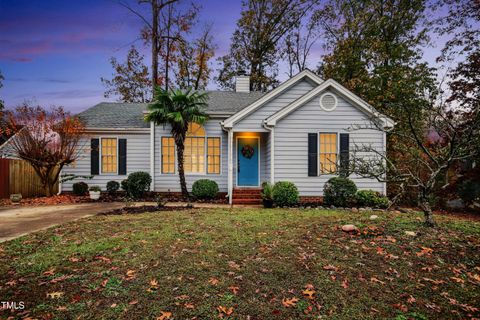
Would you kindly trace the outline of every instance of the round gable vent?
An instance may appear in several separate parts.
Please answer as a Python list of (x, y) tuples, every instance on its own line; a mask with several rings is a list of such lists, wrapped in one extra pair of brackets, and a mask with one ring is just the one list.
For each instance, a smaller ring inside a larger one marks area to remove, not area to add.
[(331, 111), (335, 109), (337, 105), (337, 99), (334, 94), (328, 93), (324, 93), (320, 98), (319, 103), (321, 108), (326, 111)]

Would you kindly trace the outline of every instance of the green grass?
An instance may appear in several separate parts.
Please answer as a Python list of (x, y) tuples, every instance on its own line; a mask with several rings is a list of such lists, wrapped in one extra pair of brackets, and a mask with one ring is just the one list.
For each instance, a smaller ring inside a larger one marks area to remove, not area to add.
[[(368, 213), (353, 213), (345, 211), (281, 209), (266, 210), (252, 209), (199, 209), (188, 211), (164, 212), (117, 216), (99, 216), (70, 223), (0, 244), (0, 301), (25, 301), (26, 310), (13, 312), (0, 310), (0, 320), (9, 316), (56, 319), (155, 319), (164, 312), (172, 312), (171, 319), (196, 318), (200, 319), (219, 318), (219, 306), (233, 309), (231, 315), (222, 314), (223, 318), (242, 319), (319, 319), (424, 319), (480, 317), (480, 223), (438, 215), (439, 228), (433, 230), (422, 228), (421, 215), (378, 213), (379, 219), (371, 221)], [(345, 223), (353, 223), (362, 228), (376, 226), (384, 232), (379, 236), (346, 234), (338, 228)], [(315, 292), (312, 300), (302, 294), (308, 284)], [(281, 300), (293, 298), (292, 306), (286, 307)], [(416, 237), (404, 235), (406, 230), (418, 232)], [(46, 297), (53, 292), (63, 293), (57, 298)]]

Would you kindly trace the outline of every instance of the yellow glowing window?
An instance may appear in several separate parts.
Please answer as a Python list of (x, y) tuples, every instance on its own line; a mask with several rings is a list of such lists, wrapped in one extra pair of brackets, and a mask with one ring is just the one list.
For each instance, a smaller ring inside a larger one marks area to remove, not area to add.
[(101, 138), (101, 155), (102, 173), (117, 173), (117, 138)]
[(162, 161), (162, 173), (174, 173), (175, 171), (175, 143), (173, 138), (171, 137), (162, 137), (161, 143), (162, 145), (162, 153), (161, 157)]
[(220, 138), (214, 137), (212, 137), (207, 139), (207, 173), (218, 174), (220, 173)]
[(205, 173), (205, 132), (204, 128), (200, 125), (195, 123), (190, 123), (185, 141), (184, 162), (184, 168), (186, 173)]
[(319, 133), (319, 155), (320, 169), (320, 173), (325, 174), (332, 173), (336, 172), (337, 166), (337, 133)]

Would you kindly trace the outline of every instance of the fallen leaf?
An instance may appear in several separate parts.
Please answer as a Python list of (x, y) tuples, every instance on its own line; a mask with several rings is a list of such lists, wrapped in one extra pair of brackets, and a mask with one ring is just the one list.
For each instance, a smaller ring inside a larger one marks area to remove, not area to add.
[(401, 310), (403, 312), (407, 312), (408, 310), (408, 309), (405, 305), (398, 303), (397, 304), (393, 304), (392, 306), (397, 309)]
[(420, 257), (424, 255), (430, 255), (433, 251), (433, 249), (426, 247), (421, 247), (422, 250), (421, 251), (416, 253), (417, 256)]
[(55, 292), (47, 293), (47, 298), (56, 299), (61, 298), (64, 294), (64, 292), (60, 292), (59, 291)]
[(370, 281), (373, 282), (379, 283), (383, 285), (385, 285), (385, 282), (382, 281), (374, 277), (371, 277)]
[(342, 287), (346, 289), (349, 287), (348, 279), (344, 279), (344, 281), (342, 283)]
[(190, 303), (185, 303), (184, 306), (185, 308), (190, 309), (194, 309), (194, 305)]
[(115, 303), (114, 303), (109, 307), (114, 308), (118, 305)]
[(209, 283), (215, 286), (220, 282), (217, 278), (211, 277), (208, 281)]
[(138, 300), (134, 300), (130, 302), (129, 301), (129, 305), (136, 305), (138, 302)]
[(161, 315), (156, 318), (156, 320), (166, 320), (171, 318), (172, 314), (171, 312), (167, 312), (161, 311)]
[(307, 298), (311, 300), (315, 299), (314, 298), (314, 294), (316, 293), (316, 291), (312, 289), (306, 288), (306, 289), (302, 291), (302, 294)]
[(239, 287), (234, 286), (231, 286), (227, 289), (229, 289), (233, 292), (232, 293), (236, 295), (238, 293)]
[(224, 306), (218, 306), (217, 309), (219, 312), (224, 314), (228, 316), (232, 314), (233, 312), (233, 307), (228, 308)]
[(322, 267), (324, 268), (322, 269), (330, 271), (336, 271), (334, 272), (338, 271), (338, 267), (331, 265), (327, 265)]
[(457, 277), (450, 277), (450, 279), (451, 279), (457, 283), (465, 283), (465, 280), (462, 279)]
[(135, 278), (135, 272), (137, 271), (131, 270), (127, 270), (126, 275), (126, 280), (131, 280)]
[(412, 304), (416, 302), (416, 300), (411, 294), (407, 300), (407, 303)]
[(54, 275), (55, 273), (55, 268), (53, 268), (51, 269), (44, 272), (43, 271), (43, 275), (48, 276)]
[(298, 298), (294, 297), (293, 298), (287, 299), (286, 298), (282, 299), (282, 305), (288, 308), (290, 307), (294, 307), (298, 301)]
[(15, 280), (11, 280), (11, 281), (4, 283), (9, 286), (13, 286), (17, 284), (17, 281)]
[(66, 311), (67, 309), (67, 307), (65, 306), (59, 306), (55, 309), (58, 311)]
[(158, 290), (158, 281), (155, 279), (151, 279), (149, 283), (150, 285), (149, 289), (147, 289), (148, 292), (152, 292)]

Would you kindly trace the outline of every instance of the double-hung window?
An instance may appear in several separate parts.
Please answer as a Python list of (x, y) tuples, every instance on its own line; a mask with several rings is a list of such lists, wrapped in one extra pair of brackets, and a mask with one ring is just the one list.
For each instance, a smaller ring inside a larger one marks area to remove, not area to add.
[(337, 133), (319, 133), (319, 156), (320, 174), (324, 174), (335, 173), (337, 170), (337, 160), (338, 154), (337, 145)]
[[(194, 123), (190, 123), (185, 140), (184, 149), (184, 169), (187, 174), (220, 174), (221, 152), (221, 141), (220, 137), (207, 137), (205, 130), (201, 125)], [(162, 173), (175, 173), (175, 144), (172, 137), (162, 137), (161, 160), (162, 162), (161, 167)]]
[(118, 161), (117, 156), (117, 138), (101, 138), (101, 172), (105, 174), (112, 173), (117, 173), (117, 165)]

